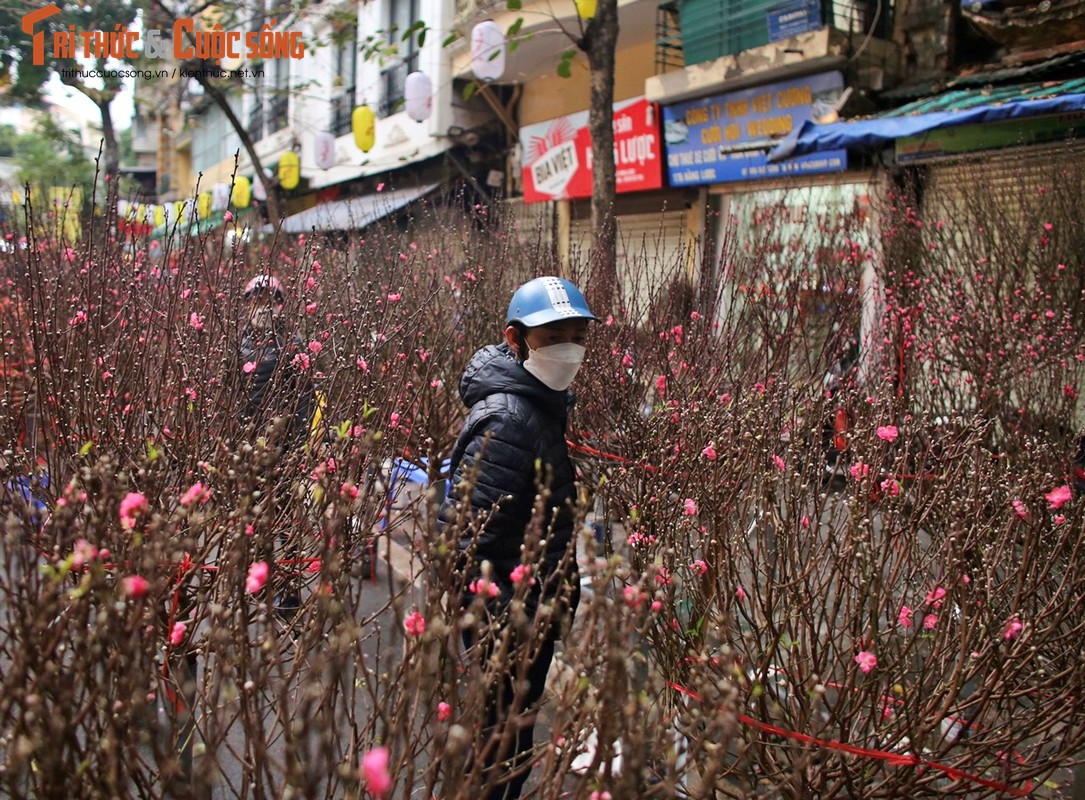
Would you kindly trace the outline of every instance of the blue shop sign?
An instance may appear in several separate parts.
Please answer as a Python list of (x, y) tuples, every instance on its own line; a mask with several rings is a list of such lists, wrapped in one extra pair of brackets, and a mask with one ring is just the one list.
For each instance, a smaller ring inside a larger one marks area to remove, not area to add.
[(770, 42), (776, 42), (813, 30), (819, 29), (822, 25), (819, 0), (796, 0), (773, 8), (767, 12), (767, 17)]
[(662, 109), (669, 181), (675, 187), (818, 173), (842, 171), (847, 167), (847, 150), (825, 151), (769, 164), (766, 153), (794, 128), (807, 120), (831, 119), (835, 117), (835, 106), (845, 86), (841, 72), (829, 72), (667, 106)]

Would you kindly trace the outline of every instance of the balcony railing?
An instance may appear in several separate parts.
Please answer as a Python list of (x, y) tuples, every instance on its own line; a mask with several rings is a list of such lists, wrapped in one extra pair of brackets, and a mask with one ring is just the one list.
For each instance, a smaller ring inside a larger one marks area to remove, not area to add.
[(401, 62), (387, 69), (382, 72), (382, 96), (379, 108), (380, 117), (388, 117), (400, 111), (403, 107), (405, 82), (406, 76), (417, 69), (418, 53), (412, 53)]
[(456, 0), (456, 14), (457, 20), (464, 19), (470, 19), (479, 15), (488, 14), (496, 9), (503, 10), (507, 8), (507, 0)]
[(679, 0), (678, 5), (685, 62), (688, 66), (764, 46), (788, 35), (783, 17), (799, 15), (801, 29), (808, 30), (826, 26), (848, 33), (855, 38), (855, 48), (867, 34), (880, 39), (890, 39), (893, 23), (892, 0), (794, 0), (790, 4), (779, 0)]
[(351, 130), (351, 121), (355, 100), (356, 87), (351, 86), (332, 100), (331, 131), (335, 136), (342, 136)]
[(289, 105), (289, 95), (286, 90), (280, 90), (272, 95), (268, 104), (267, 129), (268, 134), (274, 133), (286, 127), (288, 123)]
[(257, 99), (256, 104), (250, 112), (246, 132), (253, 141), (258, 141), (263, 138), (265, 121), (264, 110), (264, 104), (262, 99)]

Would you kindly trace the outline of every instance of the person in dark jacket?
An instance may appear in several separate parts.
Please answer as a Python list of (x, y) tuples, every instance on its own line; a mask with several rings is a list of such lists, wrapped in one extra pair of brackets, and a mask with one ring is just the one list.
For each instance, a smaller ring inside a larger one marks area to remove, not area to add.
[(277, 443), (289, 450), (300, 448), (308, 437), (315, 406), (315, 395), (313, 385), (293, 361), (295, 357), (307, 359), (298, 339), (288, 342), (282, 324), (282, 311), (285, 299), (281, 284), (274, 276), (258, 275), (246, 285), (243, 295), (248, 304), (248, 320), (241, 333), (240, 356), (247, 397), (240, 412), (243, 420), (255, 426), (258, 434), (264, 434), (269, 424), (275, 424), (278, 435)]
[[(288, 340), (281, 320), (285, 298), (281, 283), (272, 275), (258, 275), (248, 282), (242, 295), (248, 304), (247, 322), (241, 333), (240, 356), (244, 393), (240, 415), (254, 437), (265, 437), (269, 448), (278, 450), (273, 474), (268, 478), (272, 502), (269, 508), (274, 515), (272, 537), (277, 533), (284, 547), (283, 555), (290, 560), (298, 555), (296, 546), (291, 546), (296, 521), (288, 518), (288, 501), (292, 476), (286, 456), (301, 449), (309, 439), (311, 423), (316, 406), (315, 389), (302, 364), (308, 359), (297, 336)], [(287, 621), (293, 618), (300, 604), (297, 588), (286, 571), (275, 569), (269, 584), (275, 588), (275, 607), (279, 617)], [(275, 556), (273, 541), (271, 537), (265, 559), (273, 565)]]
[[(458, 548), (464, 565), (465, 607), (472, 605), (480, 592), (490, 611), (491, 628), (466, 631), (463, 639), (482, 664), (503, 627), (514, 624), (506, 613), (519, 585), (527, 619), (533, 622), (543, 603), (554, 606), (536, 646), (524, 647), (524, 637), (515, 638), (517, 661), (508, 665), (510, 672), (489, 691), (490, 739), (484, 746), (488, 800), (518, 799), (530, 768), (529, 758), (533, 745), (533, 712), (543, 693), (545, 681), (562, 628), (575, 611), (579, 592), (574, 543), (575, 474), (564, 439), (572, 396), (568, 390), (583, 360), (589, 322), (595, 319), (577, 286), (559, 277), (541, 277), (524, 284), (514, 294), (507, 313), (503, 344), (484, 347), (473, 356), (460, 382), (460, 396), (471, 410), (453, 451), (450, 491), (439, 512), (441, 524), (462, 531)], [(544, 487), (541, 519), (536, 508), (540, 487)]]

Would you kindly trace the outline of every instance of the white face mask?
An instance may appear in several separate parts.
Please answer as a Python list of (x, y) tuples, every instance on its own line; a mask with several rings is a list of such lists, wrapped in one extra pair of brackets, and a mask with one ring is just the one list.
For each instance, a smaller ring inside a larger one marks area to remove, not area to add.
[(573, 343), (563, 343), (529, 350), (528, 358), (523, 363), (524, 368), (550, 389), (557, 391), (565, 390), (573, 381), (582, 363), (586, 353), (585, 346)]

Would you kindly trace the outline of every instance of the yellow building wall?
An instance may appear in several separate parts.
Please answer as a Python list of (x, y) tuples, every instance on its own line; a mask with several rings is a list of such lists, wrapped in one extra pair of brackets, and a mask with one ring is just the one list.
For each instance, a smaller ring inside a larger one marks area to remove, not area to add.
[[(574, 60), (571, 78), (562, 78), (556, 74), (557, 56), (554, 62), (554, 74), (525, 83), (524, 91), (519, 103), (519, 124), (526, 125), (551, 119), (588, 109), (590, 93), (590, 77), (586, 55), (581, 54)], [(616, 102), (644, 94), (645, 80), (654, 73), (655, 45), (651, 40), (619, 50), (616, 57), (614, 98)]]

